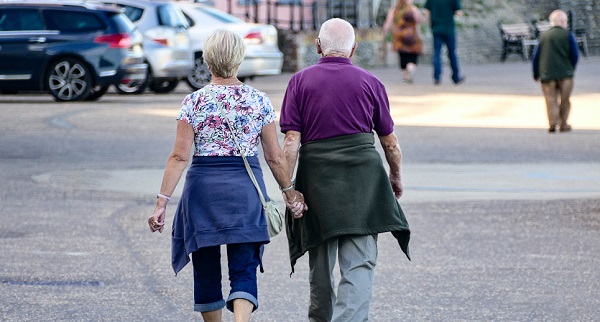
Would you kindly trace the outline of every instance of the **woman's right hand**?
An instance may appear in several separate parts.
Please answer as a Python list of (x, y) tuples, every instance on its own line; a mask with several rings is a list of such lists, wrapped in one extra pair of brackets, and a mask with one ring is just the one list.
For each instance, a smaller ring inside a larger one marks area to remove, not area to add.
[(163, 231), (165, 222), (164, 223), (165, 218), (166, 206), (161, 206), (157, 205), (154, 210), (153, 214), (148, 218), (148, 222), (150, 230), (152, 233), (158, 231), (159, 231), (160, 234)]
[(283, 193), (284, 200), (287, 208), (291, 210), (295, 219), (299, 219), (303, 216), (303, 212), (309, 209), (308, 208), (305, 202), (304, 197), (302, 193), (298, 191), (293, 189)]

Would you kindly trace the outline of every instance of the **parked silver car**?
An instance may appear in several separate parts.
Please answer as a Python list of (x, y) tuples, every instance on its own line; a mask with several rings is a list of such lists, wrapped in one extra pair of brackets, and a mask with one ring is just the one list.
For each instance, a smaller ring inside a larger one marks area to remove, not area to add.
[(143, 47), (148, 67), (148, 77), (145, 83), (129, 86), (125, 84), (118, 86), (118, 90), (122, 93), (143, 93), (147, 86), (156, 93), (166, 93), (175, 89), (180, 79), (187, 77), (193, 66), (194, 59), (187, 30), (189, 26), (186, 19), (179, 8), (174, 2), (165, 0), (100, 0), (104, 3), (115, 5), (122, 8), (126, 16), (134, 23), (144, 36)]
[(248, 23), (234, 16), (210, 7), (196, 3), (182, 2), (175, 2), (183, 12), (190, 26), (188, 31), (195, 58), (194, 66), (186, 79), (191, 88), (198, 89), (210, 82), (210, 74), (203, 60), (202, 55), (204, 42), (208, 35), (217, 29), (227, 29), (235, 32), (243, 38), (246, 44), (246, 50), (245, 57), (238, 72), (238, 78), (243, 79), (256, 76), (280, 74), (283, 63), (283, 55), (277, 46), (277, 31), (272, 25)]

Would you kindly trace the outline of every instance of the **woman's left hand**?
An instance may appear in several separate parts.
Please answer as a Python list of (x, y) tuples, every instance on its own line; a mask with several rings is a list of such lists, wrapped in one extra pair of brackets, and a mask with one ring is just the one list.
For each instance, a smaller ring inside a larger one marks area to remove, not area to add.
[(157, 231), (161, 234), (164, 228), (164, 223), (166, 208), (157, 205), (154, 210), (153, 214), (148, 218), (148, 222), (150, 230), (152, 233)]

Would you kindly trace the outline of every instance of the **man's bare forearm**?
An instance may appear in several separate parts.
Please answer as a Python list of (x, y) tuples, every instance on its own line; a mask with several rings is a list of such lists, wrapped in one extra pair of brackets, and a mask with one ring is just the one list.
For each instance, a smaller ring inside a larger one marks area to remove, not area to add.
[(288, 169), (292, 179), (297, 160), (299, 148), (300, 148), (300, 140), (301, 136), (299, 132), (295, 131), (287, 131), (284, 139), (283, 148), (288, 167)]
[(384, 151), (385, 157), (390, 169), (390, 177), (401, 179), (401, 169), (402, 157), (401, 150), (396, 136), (393, 132), (386, 136), (379, 137), (381, 144)]

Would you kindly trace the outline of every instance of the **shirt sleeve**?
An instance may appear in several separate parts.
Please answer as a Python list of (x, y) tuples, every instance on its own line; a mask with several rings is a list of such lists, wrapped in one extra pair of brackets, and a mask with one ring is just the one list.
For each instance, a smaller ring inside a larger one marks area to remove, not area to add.
[(182, 102), (178, 115), (176, 119), (177, 120), (185, 121), (186, 123), (191, 124), (193, 123), (192, 118), (193, 112), (194, 100), (192, 96), (192, 94), (186, 96)]
[(573, 67), (575, 68), (578, 62), (579, 58), (579, 49), (575, 38), (573, 34), (569, 32), (570, 55), (570, 60)]
[(300, 112), (298, 103), (296, 84), (297, 86), (297, 80), (294, 75), (289, 81), (283, 101), (280, 116), (280, 124), (281, 132), (285, 133), (286, 132), (291, 130), (301, 132), (302, 126)]
[(263, 93), (264, 94), (261, 94), (262, 105), (261, 114), (264, 115), (261, 126), (262, 125), (263, 127), (274, 121), (277, 117), (276, 113), (272, 104), (270, 100), (267, 95)]
[(378, 136), (386, 136), (394, 131), (394, 122), (390, 112), (390, 108), (389, 101), (384, 85), (380, 83), (376, 89), (374, 95), (375, 95), (374, 100), (375, 105), (374, 110), (373, 119), (374, 129)]
[(540, 44), (536, 45), (533, 52), (532, 61), (532, 67), (534, 81), (539, 79), (539, 52)]

